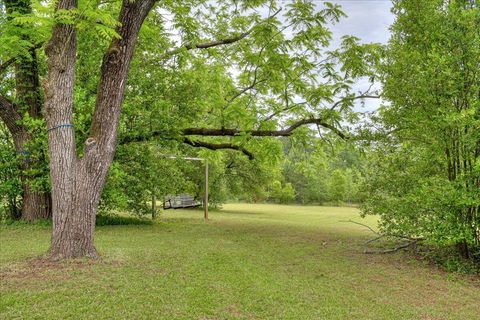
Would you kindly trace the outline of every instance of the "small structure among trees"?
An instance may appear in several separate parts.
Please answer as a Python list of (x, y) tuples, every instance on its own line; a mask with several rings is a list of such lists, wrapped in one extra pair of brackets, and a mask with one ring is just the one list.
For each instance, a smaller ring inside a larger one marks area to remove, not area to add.
[(181, 195), (171, 196), (165, 196), (163, 204), (163, 208), (164, 210), (171, 209), (178, 209), (187, 208), (198, 207), (202, 205), (202, 201), (197, 200), (194, 196), (187, 194), (179, 194)]

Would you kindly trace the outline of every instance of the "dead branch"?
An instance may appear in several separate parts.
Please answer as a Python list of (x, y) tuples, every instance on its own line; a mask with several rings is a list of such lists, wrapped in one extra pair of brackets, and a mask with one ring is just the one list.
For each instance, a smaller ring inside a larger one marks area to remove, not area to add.
[(414, 241), (403, 244), (393, 248), (382, 250), (369, 250), (365, 249), (364, 252), (366, 254), (381, 254), (394, 253), (402, 249), (405, 249), (416, 245), (421, 239), (419, 239)]
[[(393, 253), (398, 251), (402, 249), (405, 249), (410, 247), (415, 246), (420, 242), (424, 240), (424, 238), (420, 237), (417, 238), (404, 235), (392, 234), (387, 234), (379, 233), (369, 226), (365, 224), (351, 220), (342, 220), (339, 222), (344, 222), (353, 223), (364, 227), (368, 229), (373, 233), (377, 235), (375, 238), (366, 241), (364, 244), (365, 247), (363, 252), (366, 254), (382, 254)], [(369, 250), (366, 246), (369, 244), (387, 237), (398, 238), (408, 241), (407, 242), (392, 248), (385, 249), (381, 250)]]

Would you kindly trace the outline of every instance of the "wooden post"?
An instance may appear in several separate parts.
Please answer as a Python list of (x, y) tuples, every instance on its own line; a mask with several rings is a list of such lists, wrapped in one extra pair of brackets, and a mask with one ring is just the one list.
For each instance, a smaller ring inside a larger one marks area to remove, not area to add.
[(154, 193), (152, 193), (152, 220), (155, 219), (156, 215), (156, 197)]
[(208, 220), (208, 180), (208, 159), (205, 159), (205, 187), (204, 206), (204, 219), (207, 220)]

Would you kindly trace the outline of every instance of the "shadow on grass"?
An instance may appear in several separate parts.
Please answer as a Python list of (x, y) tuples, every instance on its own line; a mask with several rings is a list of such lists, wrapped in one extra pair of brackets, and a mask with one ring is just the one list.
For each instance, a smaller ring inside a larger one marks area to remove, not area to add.
[[(101, 226), (124, 225), (151, 225), (155, 222), (149, 219), (138, 217), (130, 217), (111, 215), (98, 215), (96, 218), (96, 226)], [(52, 221), (47, 219), (42, 219), (32, 222), (28, 222), (20, 220), (7, 219), (0, 221), (0, 225), (11, 226), (15, 227), (16, 226), (20, 227), (23, 226), (34, 226), (47, 227), (52, 225)]]
[(144, 218), (136, 217), (130, 217), (110, 215), (98, 215), (96, 219), (96, 226), (101, 226), (124, 225), (151, 225), (154, 223), (152, 220)]

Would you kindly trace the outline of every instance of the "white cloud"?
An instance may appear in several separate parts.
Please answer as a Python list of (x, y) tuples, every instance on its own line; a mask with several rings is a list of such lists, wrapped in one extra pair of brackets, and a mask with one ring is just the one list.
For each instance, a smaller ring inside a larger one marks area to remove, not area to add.
[(389, 26), (393, 23), (394, 17), (391, 11), (392, 5), (391, 1), (375, 1), (369, 0), (357, 1), (353, 0), (351, 1), (331, 1), (341, 5), (343, 10), (347, 15), (349, 17), (343, 19), (337, 24), (331, 27), (335, 41), (337, 41), (344, 35), (353, 35), (359, 38), (364, 42), (370, 42), (387, 43), (389, 36)]
[[(331, 46), (333, 48), (338, 47), (341, 41), (342, 36), (347, 35), (352, 35), (358, 37), (362, 43), (379, 43), (386, 44), (390, 36), (389, 28), (394, 20), (394, 15), (390, 12), (393, 5), (390, 0), (333, 0), (329, 2), (340, 4), (343, 12), (348, 16), (338, 23), (330, 27), (333, 34)], [(384, 102), (379, 99), (366, 99), (364, 105), (357, 103), (354, 109), (361, 112), (370, 112), (376, 110)], [(354, 91), (362, 92), (369, 88), (370, 84), (367, 79), (360, 79), (354, 86)], [(323, 6), (322, 1), (318, 1), (319, 9)]]

